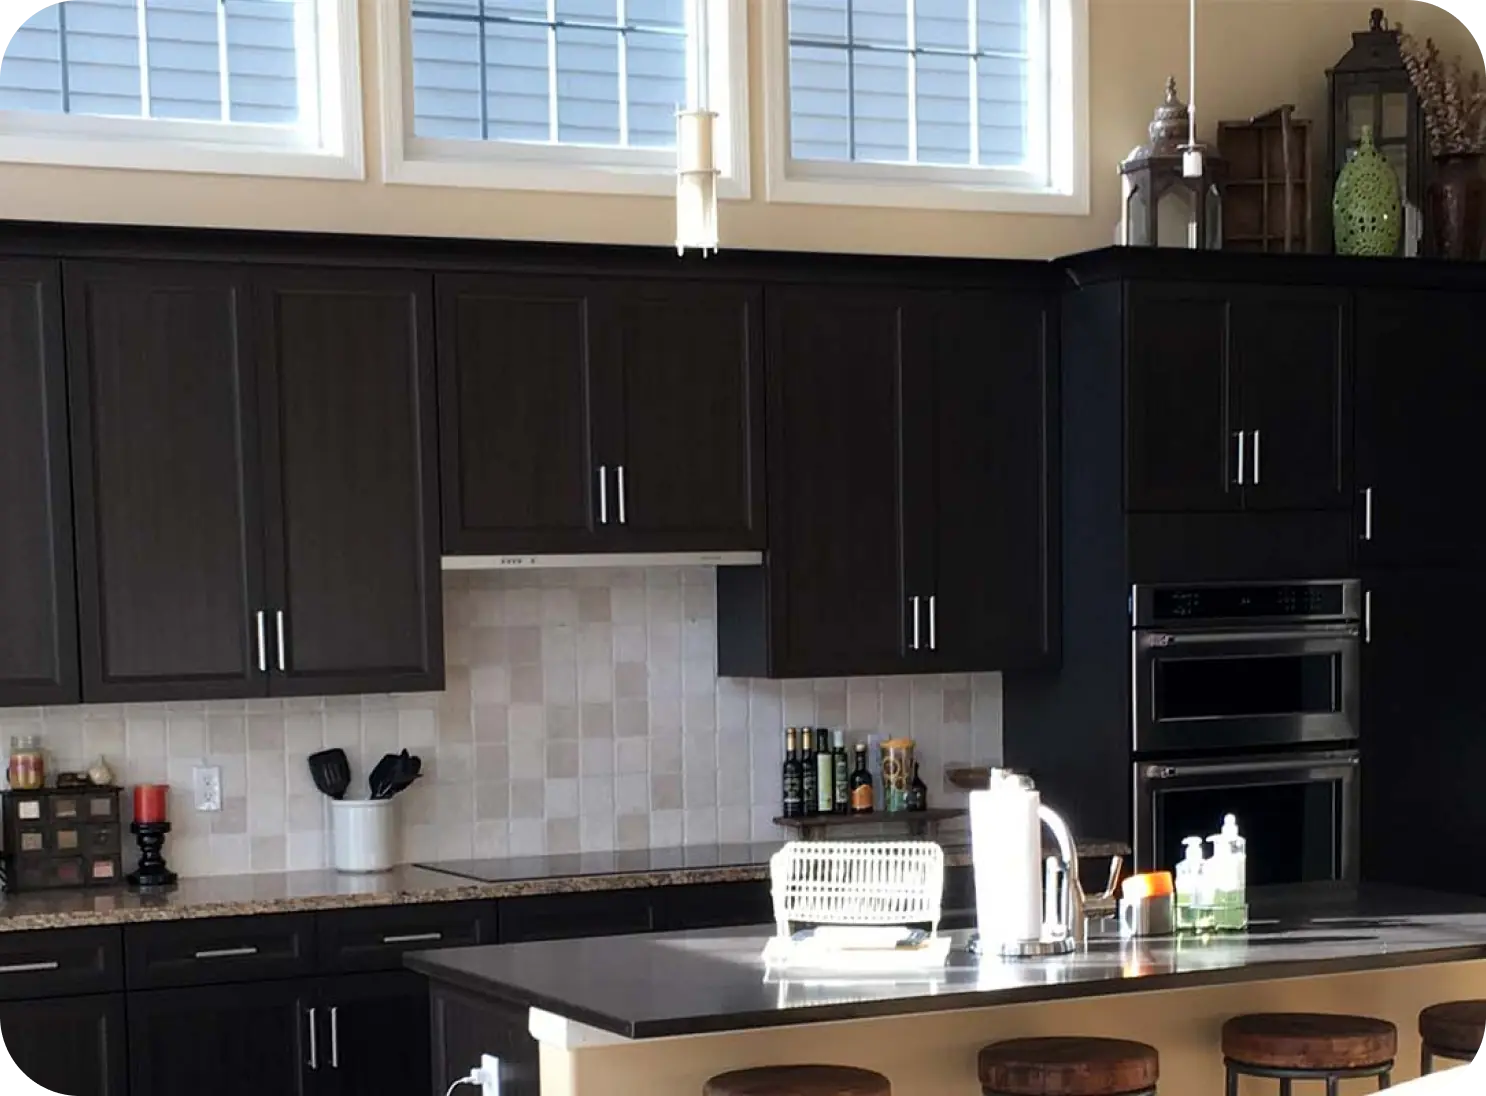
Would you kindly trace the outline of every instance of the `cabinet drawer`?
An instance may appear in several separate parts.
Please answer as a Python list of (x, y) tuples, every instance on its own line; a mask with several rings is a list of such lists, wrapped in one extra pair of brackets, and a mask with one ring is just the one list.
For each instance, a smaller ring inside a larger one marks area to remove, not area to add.
[(663, 931), (674, 931), (741, 926), (770, 923), (773, 918), (772, 900), (768, 880), (681, 885), (665, 887), (657, 893), (656, 903), (662, 909), (657, 928)]
[(636, 890), (531, 897), (502, 900), (498, 905), (500, 943), (573, 938), (648, 932), (657, 929), (656, 913), (651, 900), (653, 892)]
[(124, 983), (120, 929), (115, 927), (0, 933), (0, 1001), (34, 997), (50, 997), (121, 990)]
[(313, 917), (311, 913), (179, 921), (125, 927), (125, 949), (128, 984), (131, 989), (197, 985), (293, 977), (312, 973), (315, 965)]
[(404, 952), (493, 943), (496, 939), (495, 903), (478, 901), (354, 909), (317, 914), (318, 952), (322, 969), (337, 971), (401, 970), (400, 957)]

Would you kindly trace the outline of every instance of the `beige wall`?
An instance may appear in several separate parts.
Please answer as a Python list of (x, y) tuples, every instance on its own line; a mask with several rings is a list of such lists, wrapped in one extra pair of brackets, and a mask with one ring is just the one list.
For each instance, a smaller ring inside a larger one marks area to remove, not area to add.
[[(652, 244), (669, 244), (674, 232), (669, 200), (391, 186), (380, 183), (380, 146), (376, 115), (380, 73), (375, 38), (377, 6), (395, 0), (362, 0), (362, 72), (366, 94), (368, 181), (356, 183), (13, 166), (0, 167), (4, 216), (30, 219), (171, 224)], [(755, 200), (723, 205), (724, 246), (864, 252), (1043, 257), (1110, 244), (1118, 214), (1117, 162), (1141, 139), (1168, 72), (1178, 73), (1185, 93), (1187, 26), (1185, 0), (1090, 0), (1093, 213), (1085, 217), (1006, 215), (780, 205), (763, 201), (761, 56), (756, 42), (761, 5), (785, 0), (751, 0)], [(1322, 120), (1326, 69), (1348, 49), (1350, 31), (1366, 27), (1369, 0), (1201, 0), (1200, 85), (1205, 132), (1215, 118), (1245, 117), (1285, 102), (1295, 102), (1304, 116)], [(1481, 51), (1455, 17), (1419, 0), (1393, 0), (1388, 11), (1420, 34), (1433, 34), (1450, 53), (1463, 52), (1478, 62)]]

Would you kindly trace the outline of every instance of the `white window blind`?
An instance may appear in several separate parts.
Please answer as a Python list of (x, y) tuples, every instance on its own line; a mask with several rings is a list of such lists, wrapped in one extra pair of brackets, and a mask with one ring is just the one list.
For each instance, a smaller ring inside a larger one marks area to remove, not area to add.
[(133, 118), (206, 121), (298, 129), (316, 127), (315, 0), (67, 0), (40, 11), (18, 30), (0, 66), (0, 110)]
[(416, 138), (585, 146), (615, 149), (672, 149), (675, 141), (675, 110), (686, 101), (686, 0), (411, 0), (412, 126)]
[(788, 0), (789, 153), (795, 160), (1022, 169), (1045, 174), (1045, 135), (1037, 132), (1046, 107), (1049, 55), (1045, 33), (1045, 0)]

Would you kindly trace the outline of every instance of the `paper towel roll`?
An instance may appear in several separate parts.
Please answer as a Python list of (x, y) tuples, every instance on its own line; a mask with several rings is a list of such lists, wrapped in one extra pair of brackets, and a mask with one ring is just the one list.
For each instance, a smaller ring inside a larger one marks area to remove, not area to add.
[(973, 865), (977, 899), (977, 920), (983, 954), (992, 954), (1004, 944), (1038, 939), (1041, 935), (1041, 846), (1040, 795), (1015, 778), (994, 780), (990, 789), (970, 792), (969, 807)]

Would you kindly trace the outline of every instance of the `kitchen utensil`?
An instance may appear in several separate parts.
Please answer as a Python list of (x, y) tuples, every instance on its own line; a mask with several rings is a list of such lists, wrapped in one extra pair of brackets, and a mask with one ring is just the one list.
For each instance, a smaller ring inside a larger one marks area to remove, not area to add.
[(307, 758), (313, 781), (319, 791), (337, 801), (343, 798), (351, 780), (351, 774), (349, 762), (344, 750), (338, 747), (316, 752)]
[[(978, 949), (981, 954), (1014, 957), (1065, 954), (1081, 943), (1085, 929), (1077, 852), (1067, 824), (1058, 814), (1042, 804), (1030, 777), (1004, 769), (991, 770), (989, 788), (969, 794), (973, 866), (977, 897)], [(1041, 829), (1044, 824), (1053, 832), (1061, 857), (1048, 857), (1046, 887), (1042, 884)]]
[(404, 750), (404, 754), (395, 759), (396, 763), (385, 784), (373, 793), (373, 799), (389, 799), (407, 789), (421, 774), (421, 759), (416, 756), (408, 756)]
[(386, 791), (402, 763), (402, 756), (390, 753), (384, 755), (376, 764), (369, 776), (368, 781), (370, 796), (372, 800), (387, 798)]

